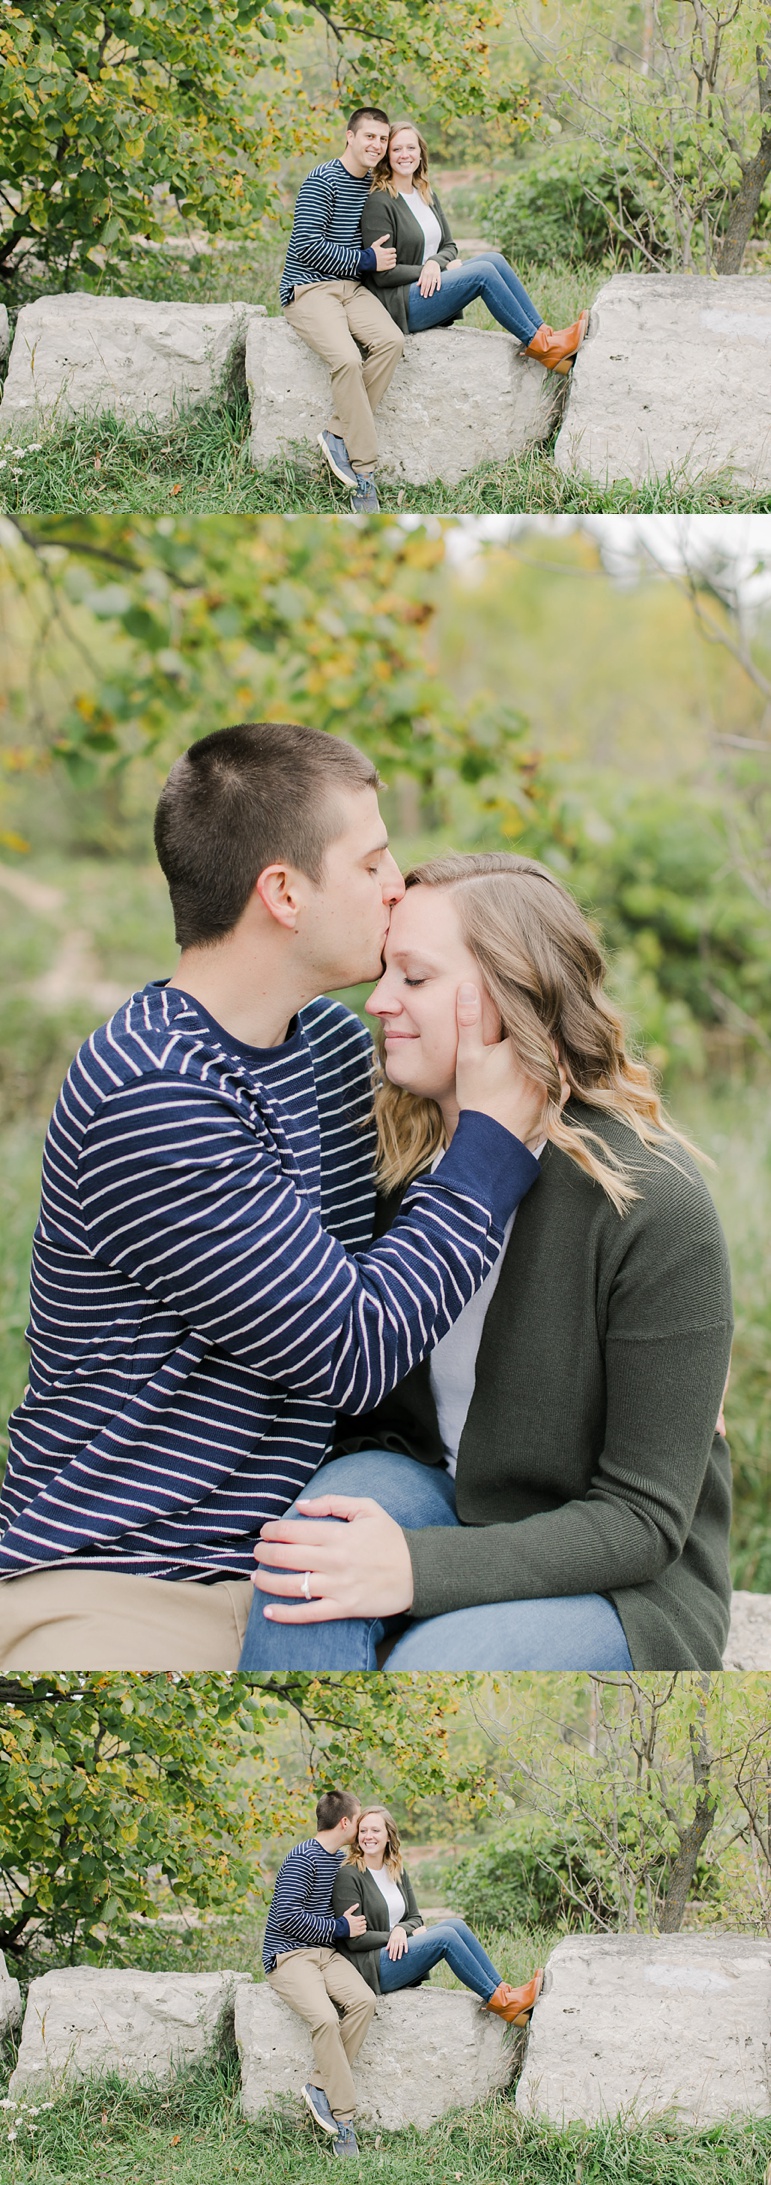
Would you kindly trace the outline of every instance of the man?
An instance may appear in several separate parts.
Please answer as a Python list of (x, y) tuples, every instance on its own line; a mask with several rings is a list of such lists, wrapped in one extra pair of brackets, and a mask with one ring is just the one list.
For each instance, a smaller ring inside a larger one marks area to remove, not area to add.
[(370, 190), (371, 171), (387, 148), (389, 125), (387, 114), (378, 109), (358, 109), (348, 120), (345, 153), (313, 170), (301, 187), (280, 288), (281, 303), (288, 322), (330, 367), (335, 408), (329, 427), (319, 435), (319, 444), (332, 473), (352, 490), (351, 508), (370, 514), (379, 509), (374, 476), (378, 448), (372, 414), (385, 393), (403, 349), (403, 335), (377, 297), (361, 284), (363, 274), (392, 269), (397, 256), (386, 235), (362, 250), (359, 227), (362, 209)]
[(316, 2080), (303, 2085), (302, 2094), (318, 2126), (333, 2139), (334, 2156), (357, 2156), (358, 2148), (352, 2122), (356, 2104), (351, 2067), (372, 2021), (377, 1997), (357, 1969), (335, 1947), (337, 1941), (366, 1932), (366, 1920), (356, 1903), (339, 1919), (332, 1912), (332, 1888), (343, 1859), (343, 1846), (355, 1837), (361, 1806), (352, 1793), (331, 1791), (321, 1796), (316, 1806), (317, 1834), (291, 1850), (278, 1872), (264, 1936), (263, 1961), (269, 1984), (310, 2027)]
[(172, 897), (181, 960), (171, 981), (151, 982), (85, 1043), (67, 1075), (48, 1133), (32, 1269), (30, 1386), (11, 1420), (9, 1461), (0, 1503), (0, 1664), (2, 1669), (235, 1669), (252, 1597), (253, 1550), (264, 1520), (284, 1513), (329, 1450), (336, 1410), (370, 1409), (453, 1324), (498, 1257), (506, 1221), (540, 1171), (526, 1144), (541, 1102), (508, 1045), (482, 1046), (478, 996), (459, 1032), (459, 1130), (436, 1172), (416, 1182), (390, 1234), (372, 1246), (371, 1040), (358, 1020), (325, 994), (378, 974), (392, 904), (404, 891), (378, 808), (375, 766), (343, 739), (293, 724), (261, 723), (220, 730), (196, 743), (173, 767), (158, 804), (155, 841)]

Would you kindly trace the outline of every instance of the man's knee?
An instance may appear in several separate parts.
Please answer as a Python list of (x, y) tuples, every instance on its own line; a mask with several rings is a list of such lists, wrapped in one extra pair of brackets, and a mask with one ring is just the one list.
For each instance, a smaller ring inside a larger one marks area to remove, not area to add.
[(367, 1986), (366, 1994), (347, 2000), (343, 2007), (344, 2017), (349, 2018), (354, 2018), (367, 2027), (371, 2024), (376, 2008), (376, 1996)]

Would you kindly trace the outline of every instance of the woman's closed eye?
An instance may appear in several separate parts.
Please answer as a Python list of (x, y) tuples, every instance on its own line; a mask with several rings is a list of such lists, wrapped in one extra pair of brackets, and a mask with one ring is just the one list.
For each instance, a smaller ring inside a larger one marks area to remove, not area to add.
[(426, 982), (424, 978), (409, 978), (405, 976), (404, 983), (407, 987), (413, 988), (422, 986)]

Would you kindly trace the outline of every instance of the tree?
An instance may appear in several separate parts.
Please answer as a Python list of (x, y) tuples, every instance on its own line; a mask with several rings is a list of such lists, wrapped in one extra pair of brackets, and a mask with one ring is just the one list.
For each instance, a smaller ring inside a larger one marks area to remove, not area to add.
[(570, 0), (551, 33), (540, 33), (523, 19), (523, 33), (539, 55), (543, 101), (598, 146), (615, 171), (616, 197), (604, 200), (610, 240), (637, 252), (642, 262), (731, 274), (740, 271), (746, 246), (760, 216), (763, 191), (771, 170), (771, 12), (763, 0), (648, 0), (644, 10), (628, 5), (608, 9), (607, 0)]
[[(488, 811), (511, 836), (520, 830), (537, 794), (525, 723), (511, 708), (489, 706), (478, 697), (461, 706), (431, 661), (426, 641), (435, 613), (444, 539), (425, 526), (406, 529), (385, 520), (359, 527), (345, 520), (303, 516), (291, 522), (275, 518), (25, 520), (18, 528), (19, 550), (2, 558), (0, 569), (27, 635), (24, 670), (12, 700), (16, 723), (34, 734), (38, 759), (62, 761), (77, 784), (88, 787), (149, 757), (160, 778), (181, 747), (228, 720), (289, 716), (333, 733), (345, 734), (372, 754), (387, 781), (410, 775), (440, 810), (451, 810), (459, 786), (478, 815)], [(31, 706), (26, 660), (56, 649), (57, 663), (49, 685), (36, 684)]]
[(679, 1931), (698, 1873), (705, 1877), (708, 1845), (714, 1877), (738, 1840), (755, 1844), (759, 1899), (764, 1923), (770, 1915), (769, 1856), (771, 1845), (763, 1801), (769, 1794), (768, 1755), (771, 1719), (767, 1686), (761, 1677), (734, 1679), (676, 1672), (565, 1679), (534, 1678), (513, 1705), (502, 1684), (492, 1705), (485, 1693), (475, 1703), (496, 1751), (499, 1786), (511, 1802), (534, 1808), (556, 1849), (542, 1855), (574, 1920), (606, 1930)]
[[(129, 1915), (156, 1913), (161, 1903), (222, 1909), (264, 1889), (259, 1856), (265, 1839), (307, 1830), (309, 1810), (320, 1789), (353, 1779), (363, 1794), (384, 1798), (397, 1784), (408, 1803), (441, 1793), (473, 1812), (484, 1796), (482, 1771), (452, 1762), (448, 1731), (467, 1679), (423, 1678), (289, 1676), (69, 1675), (0, 1678), (0, 1948), (19, 1957), (44, 1939), (69, 1957), (101, 1946), (107, 1928), (113, 1960), (125, 1952)], [(303, 1723), (307, 1763), (292, 1783), (282, 1776), (273, 1750), (276, 1723), (291, 1712)]]
[[(29, 248), (69, 282), (73, 267), (107, 268), (117, 281), (133, 237), (160, 238), (168, 208), (207, 232), (253, 239), (276, 214), (278, 165), (292, 154), (313, 154), (340, 99), (397, 97), (406, 75), (445, 110), (480, 114), (490, 103), (516, 127), (526, 112), (526, 93), (512, 78), (490, 82), (488, 40), (498, 10), (475, 0), (449, 0), (439, 13), (430, 0), (342, 0), (328, 7), (314, 0), (107, 0), (5, 0), (0, 21), (0, 271), (12, 272)], [(336, 76), (320, 109), (304, 98), (297, 37), (321, 15), (339, 55)]]

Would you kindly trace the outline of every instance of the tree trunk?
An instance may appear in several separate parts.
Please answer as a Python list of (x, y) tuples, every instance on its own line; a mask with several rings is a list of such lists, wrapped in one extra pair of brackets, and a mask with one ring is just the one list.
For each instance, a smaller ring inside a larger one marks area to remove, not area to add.
[(659, 1924), (659, 1931), (663, 1933), (680, 1931), (686, 1905), (694, 1877), (699, 1852), (714, 1823), (715, 1807), (712, 1795), (708, 1792), (699, 1797), (691, 1826), (680, 1834), (679, 1849), (672, 1868), (667, 1894)]
[(744, 254), (759, 208), (762, 191), (771, 170), (771, 129), (764, 128), (759, 148), (754, 158), (744, 169), (740, 186), (732, 205), (726, 229), (718, 255), (718, 271), (721, 276), (740, 273)]

